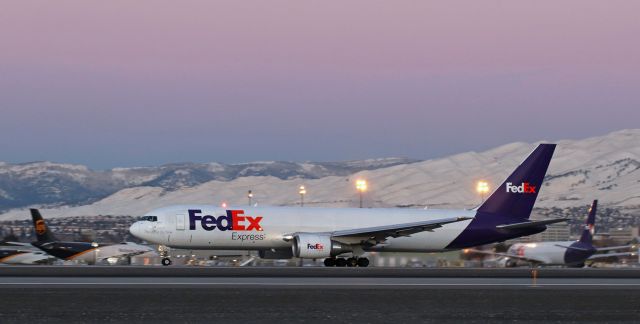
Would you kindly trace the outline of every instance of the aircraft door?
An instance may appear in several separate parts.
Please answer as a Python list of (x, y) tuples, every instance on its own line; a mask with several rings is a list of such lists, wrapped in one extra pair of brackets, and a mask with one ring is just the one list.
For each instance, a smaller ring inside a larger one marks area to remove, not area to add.
[(185, 219), (186, 215), (182, 214), (178, 214), (177, 216), (176, 214), (176, 230), (185, 230)]

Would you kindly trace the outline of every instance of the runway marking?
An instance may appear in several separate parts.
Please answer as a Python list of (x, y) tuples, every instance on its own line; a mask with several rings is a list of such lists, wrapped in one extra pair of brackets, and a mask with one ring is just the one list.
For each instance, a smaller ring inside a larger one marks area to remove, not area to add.
[(357, 283), (348, 284), (338, 283), (250, 283), (196, 283), (154, 283), (148, 282), (136, 283), (114, 282), (109, 283), (89, 282), (68, 282), (54, 283), (19, 282), (15, 283), (0, 283), (0, 286), (25, 285), (36, 285), (40, 286), (45, 285), (73, 285), (77, 286), (84, 285), (151, 285), (169, 285), (174, 286), (178, 285), (189, 286), (215, 285), (220, 286), (236, 286), (240, 285), (247, 286), (331, 286), (345, 287), (360, 286), (366, 287), (381, 286), (526, 286), (531, 287), (554, 286), (640, 286), (640, 284), (630, 283), (625, 284), (607, 283), (544, 283), (540, 284), (522, 283), (492, 283), (471, 283), (467, 284), (445, 283), (441, 284), (435, 283), (416, 283), (412, 284), (408, 283), (381, 283), (377, 284)]

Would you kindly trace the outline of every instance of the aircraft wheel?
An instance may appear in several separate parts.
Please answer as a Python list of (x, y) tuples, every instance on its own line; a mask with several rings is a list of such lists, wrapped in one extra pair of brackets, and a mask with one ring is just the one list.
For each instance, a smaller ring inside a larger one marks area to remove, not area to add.
[(347, 260), (343, 258), (337, 258), (336, 261), (336, 266), (339, 267), (345, 267), (347, 264)]
[(163, 258), (161, 262), (163, 266), (168, 266), (172, 264), (171, 260), (168, 258)]
[(336, 264), (336, 259), (334, 258), (326, 258), (324, 261), (324, 265), (327, 267), (334, 267)]
[(349, 258), (346, 260), (348, 268), (349, 267), (356, 267), (357, 265), (357, 259), (353, 257), (351, 258)]
[(368, 267), (369, 263), (369, 262), (368, 258), (358, 258), (357, 261), (357, 265), (360, 267)]

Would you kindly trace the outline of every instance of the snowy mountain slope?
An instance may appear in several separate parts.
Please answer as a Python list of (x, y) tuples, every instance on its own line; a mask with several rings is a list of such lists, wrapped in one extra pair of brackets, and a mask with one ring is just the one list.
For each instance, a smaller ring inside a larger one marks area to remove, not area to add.
[(205, 164), (188, 163), (170, 164), (157, 167), (120, 168), (103, 171), (93, 171), (82, 165), (60, 164), (48, 162), (38, 162), (19, 164), (0, 163), (0, 211), (32, 205), (44, 205), (53, 206), (89, 204), (104, 198), (122, 189), (140, 186), (158, 187), (170, 191), (191, 187), (213, 180), (226, 181), (248, 176), (271, 176), (281, 179), (291, 179), (295, 178), (312, 179), (335, 175), (346, 175), (362, 170), (374, 169), (399, 164), (415, 162), (415, 160), (400, 158), (390, 158), (372, 160), (337, 162), (308, 162), (304, 163), (282, 162), (257, 162), (238, 164), (209, 163)]
[[(368, 206), (379, 207), (396, 206), (442, 208), (470, 208), (480, 203), (480, 198), (474, 190), (475, 183), (480, 179), (487, 180), (494, 188), (532, 151), (536, 144), (512, 143), (483, 152), (468, 152), (444, 158), (412, 163), (406, 163), (370, 170), (365, 170), (346, 175), (334, 175), (309, 179), (280, 177), (269, 175), (237, 177), (231, 180), (213, 180), (192, 186), (170, 189), (155, 185), (138, 186), (121, 190), (97, 202), (83, 206), (54, 208), (45, 211), (49, 217), (106, 214), (135, 216), (164, 205), (180, 203), (207, 203), (218, 204), (224, 201), (231, 205), (246, 204), (246, 191), (253, 190), (255, 202), (266, 205), (294, 205), (299, 203), (298, 186), (304, 183), (308, 192), (304, 202), (308, 206), (357, 206), (358, 198), (354, 189), (354, 179), (360, 178), (368, 179), (370, 188), (365, 200)], [(600, 199), (602, 206), (632, 208), (640, 206), (640, 130), (623, 130), (603, 136), (579, 140), (560, 140), (536, 207), (549, 208), (566, 208), (586, 205), (594, 198)], [(26, 218), (27, 213), (23, 210), (13, 210), (0, 216), (0, 219)]]

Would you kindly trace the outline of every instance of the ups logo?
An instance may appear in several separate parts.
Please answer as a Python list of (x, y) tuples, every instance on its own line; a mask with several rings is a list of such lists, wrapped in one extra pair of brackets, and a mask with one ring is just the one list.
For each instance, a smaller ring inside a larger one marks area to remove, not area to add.
[(46, 231), (46, 226), (44, 220), (37, 220), (35, 224), (35, 229), (37, 234), (41, 235), (45, 233)]

